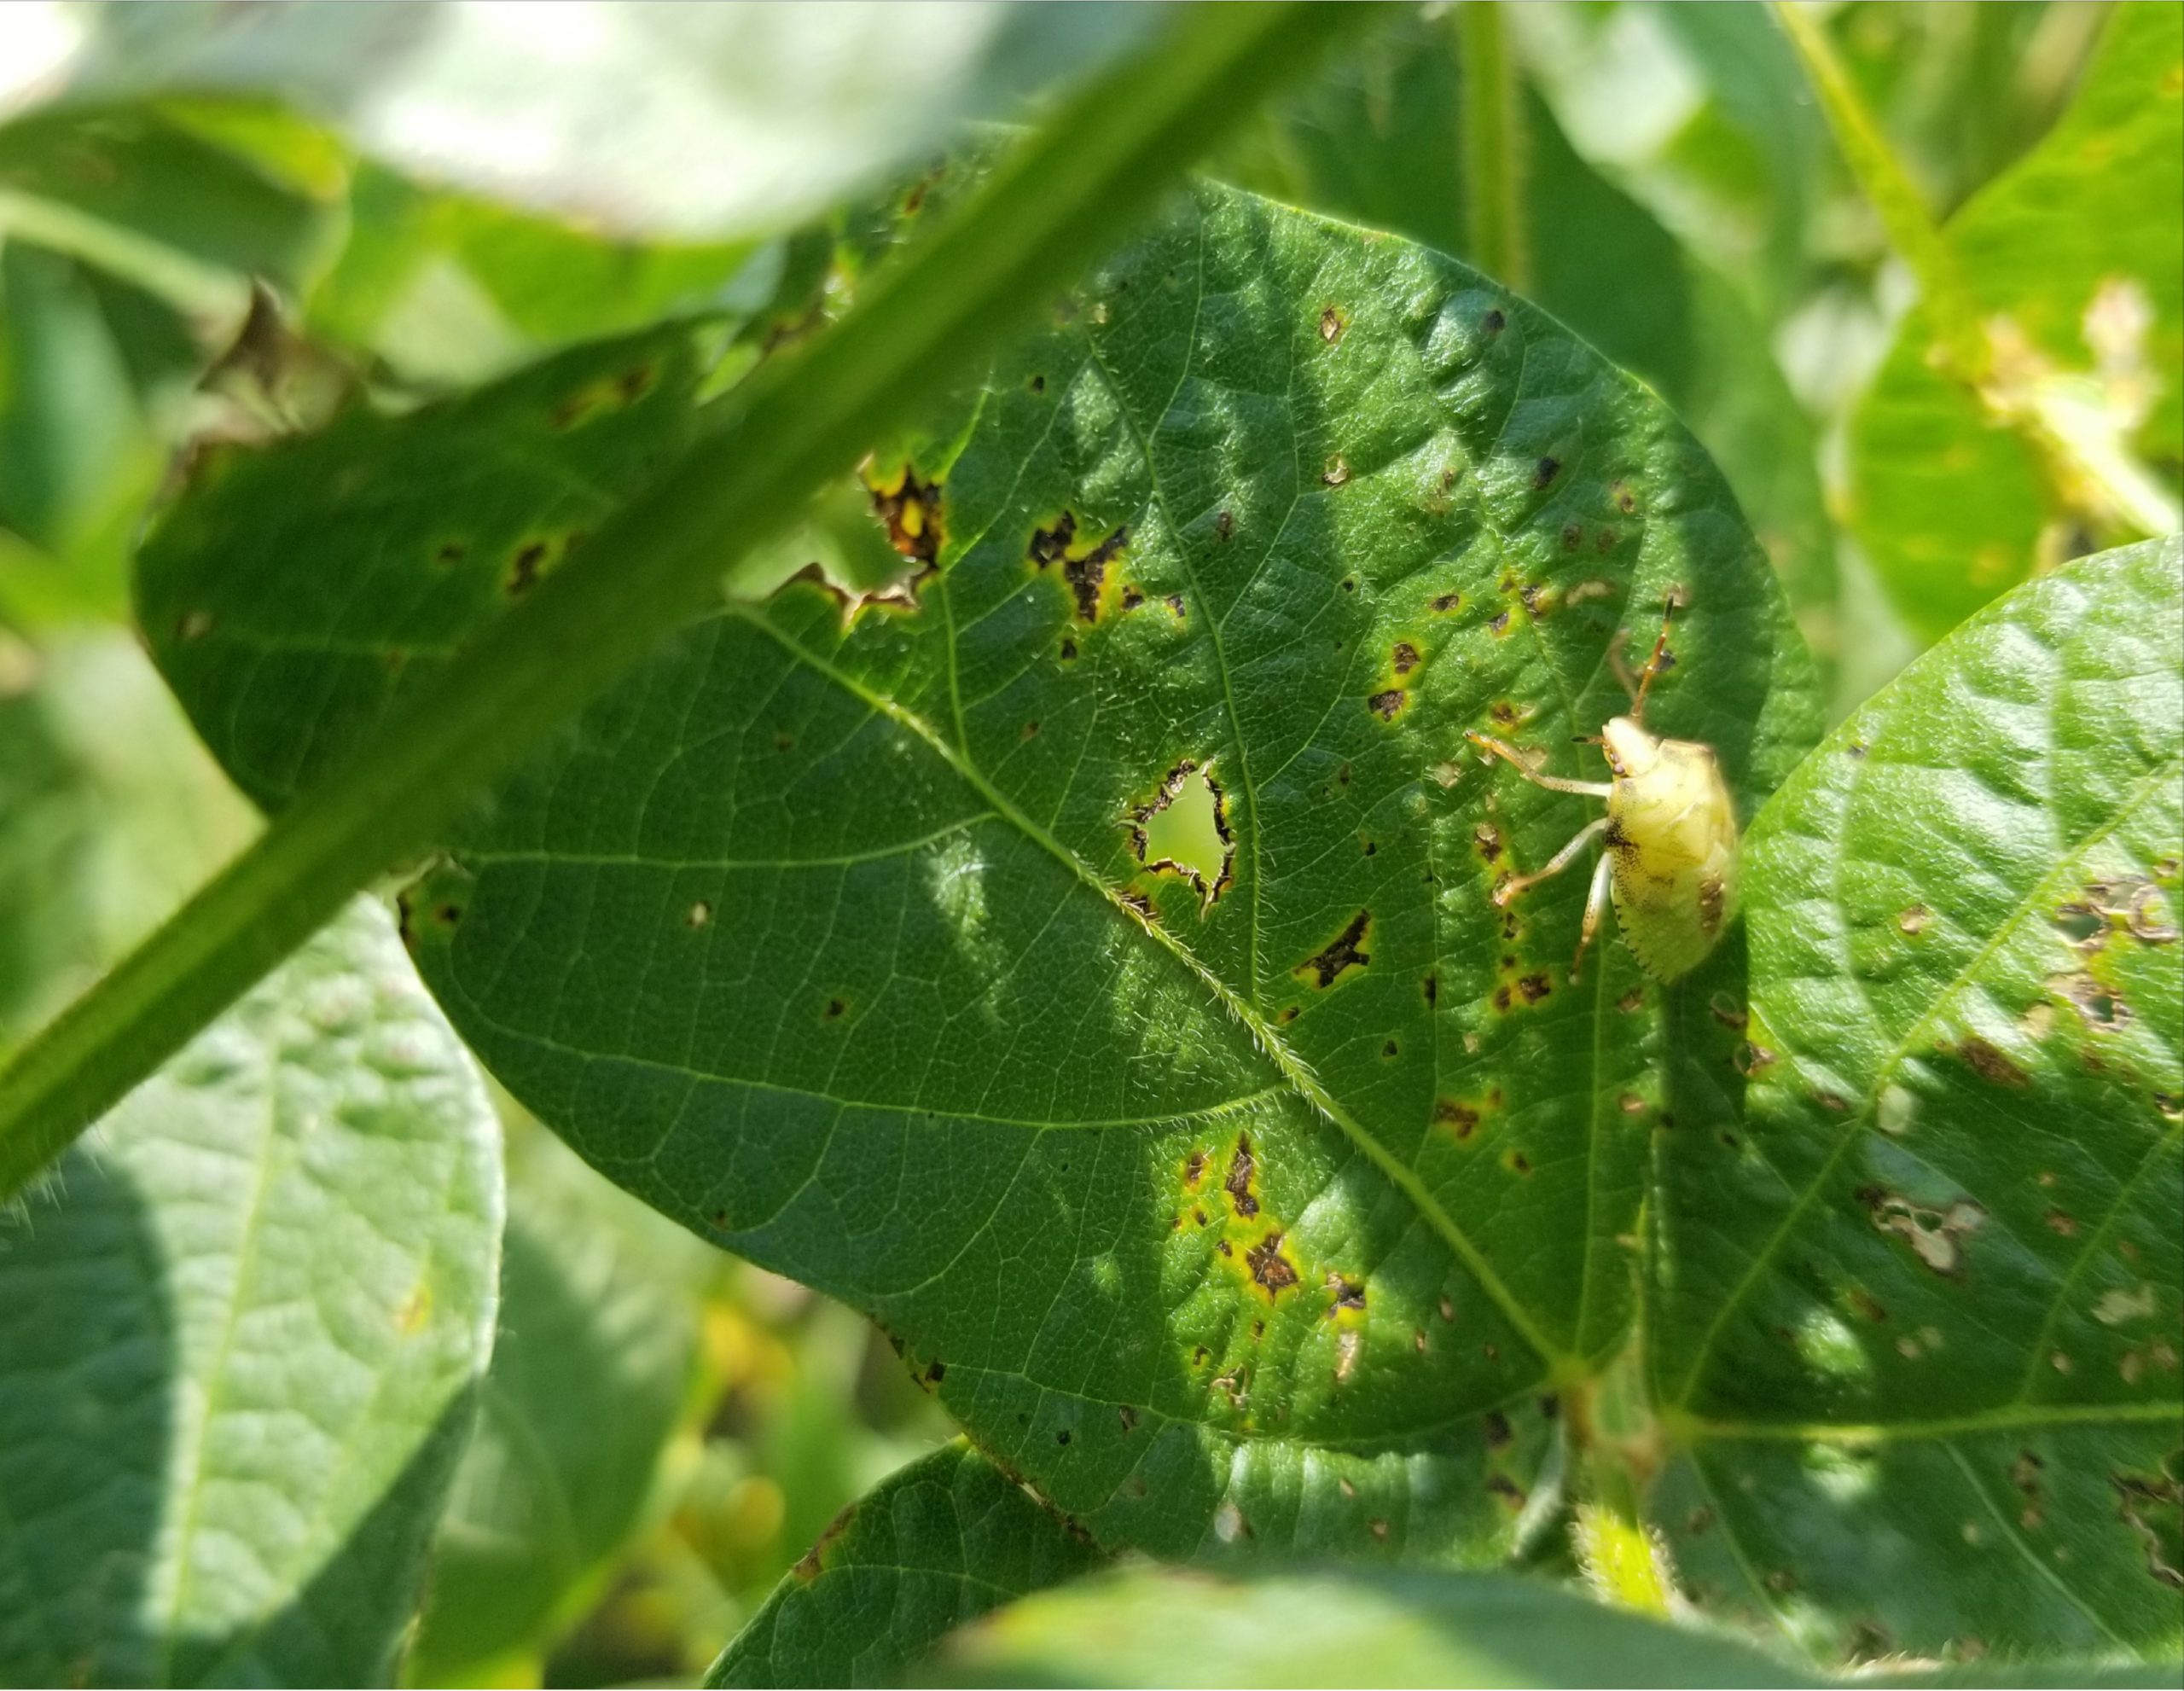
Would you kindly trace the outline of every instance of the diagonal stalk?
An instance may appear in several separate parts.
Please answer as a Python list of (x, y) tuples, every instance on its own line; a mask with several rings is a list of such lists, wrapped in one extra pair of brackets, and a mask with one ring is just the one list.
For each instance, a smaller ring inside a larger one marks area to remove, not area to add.
[(717, 599), (724, 567), (796, 514), (806, 497), (992, 346), (1002, 333), (1119, 239), (1179, 171), (1342, 30), (1374, 15), (1349, 8), (1289, 3), (1179, 8), (1148, 46), (1073, 94), (1003, 162), (984, 190), (889, 272), (835, 326), (754, 374), (723, 399), (718, 427), (596, 536), (584, 553), (479, 636), (465, 656), (388, 717), (366, 747), (295, 799), (261, 838), (152, 937), (0, 1068), (0, 1200), (19, 1191), (40, 1167), (333, 915), (351, 890), (430, 845), (478, 792), (624, 671), (663, 636)]
[(1465, 255), (1474, 266), (1520, 292), (1531, 288), (1530, 252), (1521, 201), (1527, 161), (1523, 92), (1507, 33), (1507, 24), (1499, 0), (1467, 0), (1458, 13), (1459, 49), (1463, 81), (1461, 153), (1466, 190), (1468, 250)]

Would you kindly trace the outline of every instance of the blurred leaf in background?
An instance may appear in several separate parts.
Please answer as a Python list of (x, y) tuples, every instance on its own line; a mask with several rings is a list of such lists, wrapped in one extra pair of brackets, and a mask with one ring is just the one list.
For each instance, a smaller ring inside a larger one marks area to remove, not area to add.
[[(2184, 461), (2184, 250), (2173, 220), (2157, 211), (2184, 203), (2184, 8), (2152, 3), (2115, 9), (2069, 108), (2037, 147), (1969, 199), (1942, 230), (1943, 253), (1958, 273), (1962, 296), (1926, 299), (1911, 312), (1852, 423), (1850, 502), (1853, 525), (1896, 603), (1924, 638), (1934, 639), (1998, 592), (2035, 572), (2106, 544), (2175, 530)], [(1966, 335), (1974, 351), (1952, 354), (1950, 337)]]

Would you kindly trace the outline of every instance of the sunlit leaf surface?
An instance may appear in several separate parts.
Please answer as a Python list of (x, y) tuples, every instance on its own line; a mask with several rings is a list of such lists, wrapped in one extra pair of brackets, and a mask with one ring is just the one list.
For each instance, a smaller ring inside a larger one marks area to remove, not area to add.
[(2176, 1653), (2184, 1621), (2178, 1505), (2184, 1473), (2184, 947), (2178, 939), (2184, 837), (2184, 562), (2173, 538), (2081, 562), (2020, 589), (1943, 642), (1833, 735), (1771, 801), (1748, 840), (1751, 1019), (1724, 1041), (1723, 1090), (1749, 1079), (1745, 1119), (1685, 1114), (1661, 1141), (1658, 1289), (1650, 1302), (1653, 1368), (1682, 1451), (1654, 1499), (1687, 1583), (1707, 1605), (1777, 1618), (1820, 1652)]
[(501, 1217), (498, 1130), (479, 1073), (417, 985), (382, 909), (360, 904), (141, 1088), (66, 1160), (0, 1239), (0, 1347), (9, 1380), (0, 1397), (0, 1677), (18, 1684), (386, 1683), (424, 1580), (427, 1545), (469, 1427), (492, 1329)]
[[(812, 581), (682, 633), (466, 825), (406, 905), (412, 947), (466, 1037), (516, 1093), (606, 1172), (703, 1235), (872, 1313), (981, 1444), (1110, 1543), (1240, 1554), (1291, 1547), (1496, 1559), (1546, 1502), (1556, 1393), (1626, 1335), (1657, 1021), (1643, 977), (1618, 944), (1568, 979), (1584, 885), (1576, 874), (1501, 913), (1488, 898), (1500, 876), (1542, 863), (1590, 814), (1584, 803), (1484, 770), (1461, 740), (1473, 727), (1538, 745), (1566, 772), (1602, 770), (1567, 740), (1625, 705), (1605, 655), (1626, 622), (1649, 636), (1673, 587), (1685, 606), (1654, 725), (1712, 742), (1747, 804), (1774, 785), (1812, 731), (1809, 671), (1764, 561), (1708, 462), (1658, 402), (1519, 299), (1421, 249), (1208, 188), (1110, 266), (932, 426), (865, 467), (869, 498), (913, 578), (889, 599), (852, 605)], [(398, 422), (357, 416), (324, 437), (223, 466), (171, 514), (142, 561), (146, 625), (194, 716), (241, 781), (272, 803), (353, 743), (419, 666), (441, 662), (688, 430), (700, 369), (685, 337), (597, 347)], [(1152, 850), (1164, 811), (1217, 792), (1219, 861)]]

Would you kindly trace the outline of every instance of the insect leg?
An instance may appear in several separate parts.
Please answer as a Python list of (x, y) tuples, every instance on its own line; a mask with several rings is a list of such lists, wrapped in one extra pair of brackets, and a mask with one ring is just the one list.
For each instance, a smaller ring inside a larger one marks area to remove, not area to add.
[(1608, 797), (1612, 790), (1611, 783), (1586, 782), (1537, 774), (1525, 763), (1517, 748), (1498, 739), (1471, 731), (1466, 737), (1480, 750), (1510, 763), (1529, 782), (1552, 791), (1598, 798)]
[(1602, 816), (1589, 823), (1538, 870), (1531, 874), (1512, 877), (1497, 886), (1491, 896), (1496, 907), (1502, 907), (1532, 886), (1560, 874), (1609, 823), (1609, 818)]
[[(1660, 630), (1644, 670), (1641, 673), (1632, 694), (1631, 721), (1641, 723), (1647, 696), (1655, 678), (1674, 665), (1675, 660), (1667, 646), (1671, 619), (1681, 601), (1678, 590), (1672, 588), (1667, 596)], [(1631, 690), (1629, 679), (1617, 651), (1614, 654), (1616, 671), (1628, 690)]]
[(1582, 925), (1580, 939), (1572, 963), (1570, 979), (1573, 985), (1579, 979), (1583, 958), (1600, 926), (1609, 902), (1613, 858), (1604, 852), (1598, 862), (1592, 877)]

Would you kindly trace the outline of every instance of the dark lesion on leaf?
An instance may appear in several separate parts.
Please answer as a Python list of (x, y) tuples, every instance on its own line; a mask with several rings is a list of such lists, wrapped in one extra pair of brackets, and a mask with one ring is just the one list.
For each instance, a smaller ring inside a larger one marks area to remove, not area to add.
[(1977, 1035), (1967, 1035), (1955, 1049), (1955, 1053), (1981, 1078), (1993, 1084), (2022, 1090), (2030, 1083), (2024, 1071), (1990, 1042)]
[(1099, 622), (1102, 596), (1110, 566), (1120, 556), (1129, 540), (1128, 526), (1118, 526), (1102, 538), (1087, 544), (1080, 541), (1080, 521), (1074, 511), (1066, 509), (1048, 526), (1035, 529), (1025, 554), (1031, 565), (1043, 572), (1056, 564), (1072, 596), (1077, 619), (1089, 625)]
[(810, 1583), (823, 1571), (828, 1553), (849, 1529), (855, 1520), (859, 1505), (853, 1502), (839, 1511), (810, 1548), (793, 1566), (791, 1575), (800, 1583)]
[(1254, 1189), (1257, 1160), (1248, 1136), (1240, 1134), (1223, 1183), (1224, 1188), (1229, 1194), (1235, 1214), (1240, 1217), (1249, 1218), (1259, 1213), (1260, 1206)]
[(1329, 944), (1292, 972), (1301, 979), (1309, 975), (1315, 985), (1323, 990), (1331, 986), (1350, 968), (1362, 969), (1370, 964), (1370, 955), (1362, 949), (1369, 933), (1372, 917), (1369, 910), (1361, 909)]
[(1285, 1235), (1279, 1229), (1269, 1232), (1258, 1244), (1247, 1250), (1246, 1259), (1253, 1280), (1272, 1297), (1298, 1284), (1299, 1277), (1294, 1264), (1281, 1253)]
[(566, 541), (558, 549), (551, 539), (536, 537), (521, 543), (510, 557), (503, 581), (503, 590), (511, 598), (528, 591), (558, 564), (567, 548)]
[(1374, 694), (1367, 700), (1368, 707), (1384, 721), (1392, 721), (1404, 707), (1408, 699), (1407, 692), (1399, 688), (1392, 688)]
[(1326, 1319), (1336, 1319), (1346, 1314), (1362, 1315), (1366, 1309), (1367, 1290), (1362, 1282), (1350, 1280), (1338, 1272), (1330, 1271), (1323, 1282), (1325, 1288), (1335, 1293), (1323, 1315)]
[(865, 479), (874, 515), (880, 520), (895, 550), (918, 565), (921, 574), (936, 568), (944, 540), (942, 485), (937, 480), (921, 479), (913, 466), (905, 461), (898, 474), (891, 478), (876, 476), (868, 466)]
[(659, 373), (657, 363), (648, 361), (593, 381), (559, 399), (549, 415), (549, 426), (559, 433), (569, 431), (601, 415), (624, 409), (643, 397), (656, 384)]
[(2119, 1514), (2144, 1543), (2147, 1573), (2159, 1583), (2184, 1591), (2184, 1531), (2180, 1531), (2180, 1521), (2184, 1521), (2184, 1482), (2163, 1474), (2111, 1473), (2118, 1495)]

